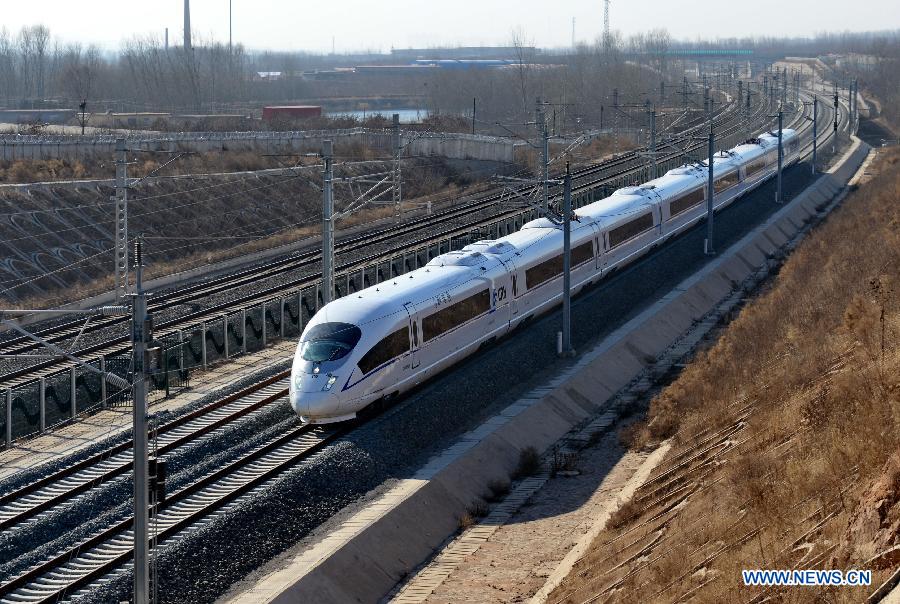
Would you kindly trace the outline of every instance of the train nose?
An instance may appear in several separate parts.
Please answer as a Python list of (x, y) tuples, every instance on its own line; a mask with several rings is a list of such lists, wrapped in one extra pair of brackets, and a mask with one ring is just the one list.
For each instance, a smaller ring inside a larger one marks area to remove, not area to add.
[(300, 376), (295, 376), (291, 386), (290, 399), (291, 406), (296, 413), (307, 420), (318, 418), (326, 418), (338, 415), (340, 400), (336, 386), (336, 376), (326, 375), (314, 378), (308, 374)]

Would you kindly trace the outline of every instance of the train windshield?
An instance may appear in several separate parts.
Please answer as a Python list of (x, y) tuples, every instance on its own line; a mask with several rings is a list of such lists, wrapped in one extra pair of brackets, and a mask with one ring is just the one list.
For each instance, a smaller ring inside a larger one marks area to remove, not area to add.
[(329, 322), (317, 325), (311, 328), (301, 344), (301, 356), (305, 361), (317, 362), (334, 361), (347, 355), (355, 346), (361, 338), (361, 330), (356, 325), (338, 322)]

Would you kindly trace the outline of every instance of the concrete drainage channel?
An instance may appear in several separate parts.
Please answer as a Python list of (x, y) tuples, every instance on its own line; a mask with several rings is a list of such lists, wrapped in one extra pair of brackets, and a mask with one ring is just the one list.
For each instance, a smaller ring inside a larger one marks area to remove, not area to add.
[[(710, 331), (728, 317), (768, 276), (779, 261), (773, 259), (788, 252), (845, 197), (847, 185), (869, 152), (869, 147), (857, 139), (834, 167), (787, 205), (691, 277), (607, 337), (551, 382), (534, 390), (466, 434), (411, 476), (400, 480), (362, 510), (277, 569), (258, 578), (254, 585), (229, 599), (236, 602), (375, 602), (393, 591), (399, 582), (427, 559), (458, 530), (460, 517), (488, 490), (488, 483), (510, 476), (519, 463), (521, 451), (531, 446), (546, 456), (574, 453), (605, 431), (613, 430), (619, 417), (647, 400), (659, 379), (669, 374), (690, 354)], [(474, 543), (482, 542), (548, 479), (548, 470), (514, 484), (512, 492), (472, 529), (474, 542), (462, 548), (469, 554)], [(414, 601), (452, 572), (452, 565), (443, 564), (420, 576), (428, 581), (406, 595)]]

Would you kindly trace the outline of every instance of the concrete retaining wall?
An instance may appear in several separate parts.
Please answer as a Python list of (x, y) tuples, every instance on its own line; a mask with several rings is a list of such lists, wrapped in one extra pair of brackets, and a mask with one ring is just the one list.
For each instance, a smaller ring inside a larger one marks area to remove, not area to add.
[(394, 488), (311, 547), (258, 581), (253, 587), (227, 601), (244, 602), (376, 602), (425, 559), (457, 528), (457, 520), (475, 498), (487, 491), (488, 481), (508, 476), (516, 467), (521, 450), (530, 445), (543, 452), (578, 424), (601, 411), (609, 398), (632, 380), (696, 322), (709, 312), (741, 282), (764, 264), (767, 257), (793, 237), (815, 213), (839, 193), (859, 167), (869, 150), (857, 139), (836, 168), (819, 178), (811, 187), (696, 274), (688, 278), (652, 306), (607, 337), (566, 372), (517, 401), (432, 460), (413, 477), (399, 482)]
[[(205, 152), (226, 150), (235, 151), (249, 151), (268, 154), (307, 152), (317, 152), (321, 150), (323, 140), (330, 139), (336, 144), (361, 143), (371, 148), (390, 150), (392, 134), (388, 131), (353, 128), (343, 130), (270, 132), (142, 133), (125, 137), (130, 150), (169, 152), (180, 151)], [(117, 135), (84, 136), (4, 135), (0, 137), (0, 160), (78, 159), (99, 156), (112, 156)], [(407, 155), (435, 155), (456, 159), (475, 159), (508, 163), (514, 161), (514, 150), (518, 143), (514, 139), (456, 133), (449, 133), (418, 138), (401, 136)]]

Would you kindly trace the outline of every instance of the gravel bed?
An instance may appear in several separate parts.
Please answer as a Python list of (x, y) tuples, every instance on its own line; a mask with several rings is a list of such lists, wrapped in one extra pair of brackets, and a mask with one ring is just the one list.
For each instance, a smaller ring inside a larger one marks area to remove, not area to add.
[[(572, 362), (555, 357), (555, 334), (559, 327), (559, 312), (554, 312), (535, 322), (525, 330), (486, 349), (404, 398), (399, 405), (363, 425), (313, 458), (288, 471), (262, 491), (252, 494), (196, 531), (162, 548), (159, 555), (160, 601), (165, 603), (212, 602), (236, 581), (310, 534), (312, 530), (340, 512), (342, 517), (351, 512), (345, 507), (363, 500), (386, 482), (411, 475), (429, 458), (457, 438)], [(710, 260), (702, 252), (705, 227), (703, 223), (630, 268), (579, 295), (573, 305), (573, 342), (577, 350), (586, 350)], [(716, 219), (716, 248), (723, 250), (777, 210), (772, 181), (734, 204)], [(95, 592), (84, 601), (105, 603), (129, 597), (131, 573), (125, 573)], [(783, 189), (789, 197), (797, 194), (810, 183), (808, 164), (786, 170)]]

